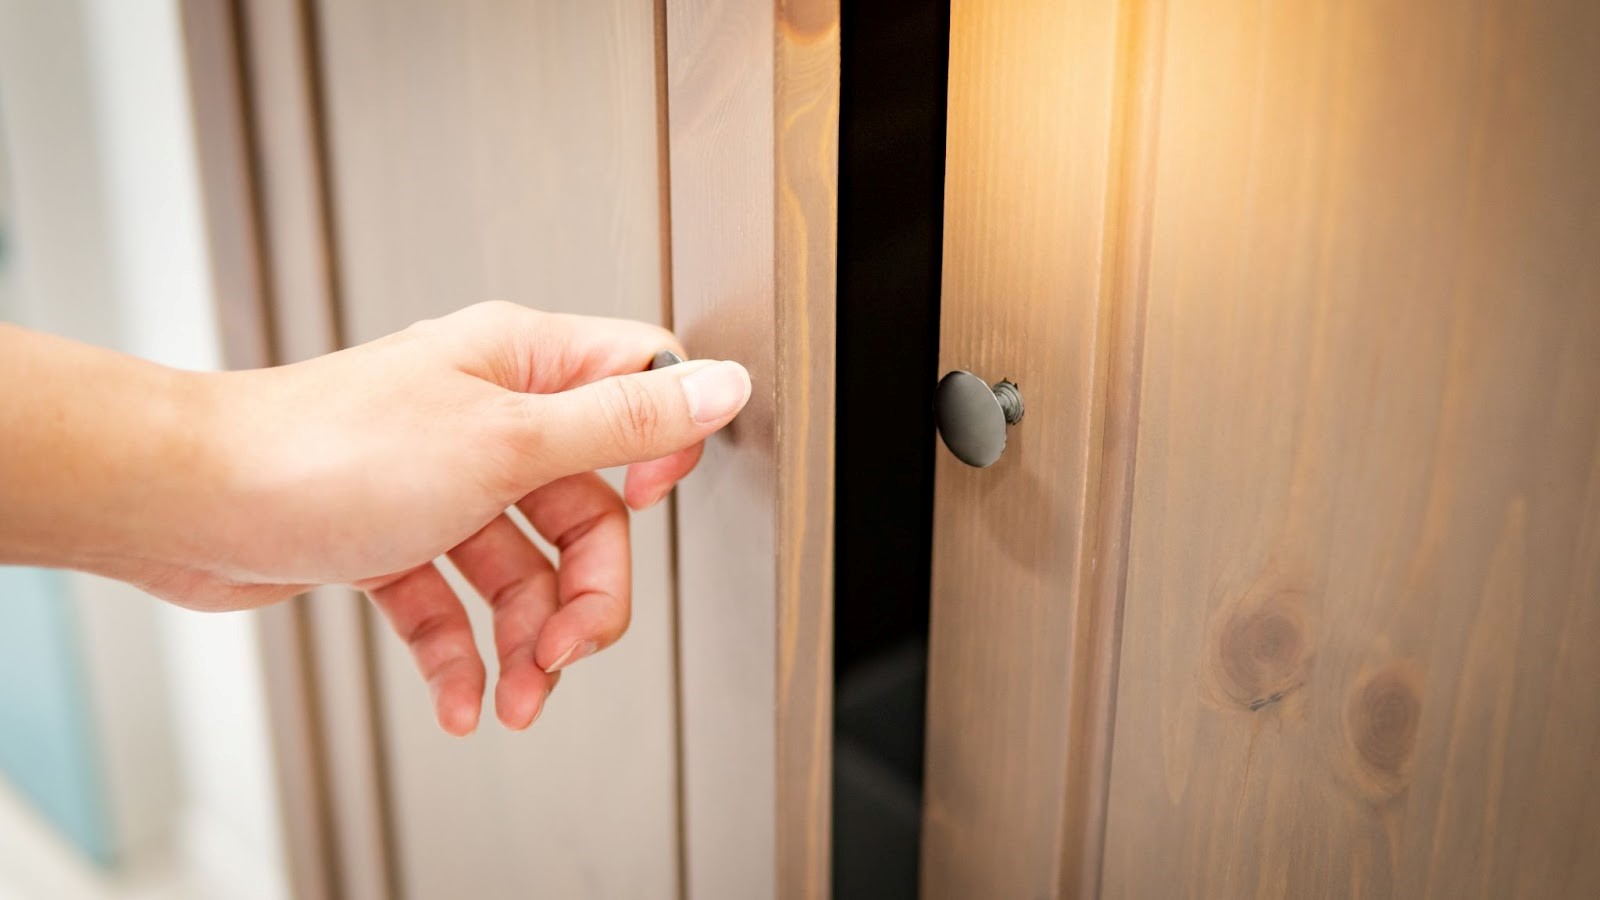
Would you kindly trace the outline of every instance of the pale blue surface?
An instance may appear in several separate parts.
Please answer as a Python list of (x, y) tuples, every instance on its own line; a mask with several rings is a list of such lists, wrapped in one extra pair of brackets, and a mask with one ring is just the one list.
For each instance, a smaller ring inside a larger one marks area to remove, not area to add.
[(0, 567), (0, 774), (4, 775), (78, 846), (101, 864), (111, 862), (111, 840), (94, 741), (91, 712), (64, 574), (48, 570)]

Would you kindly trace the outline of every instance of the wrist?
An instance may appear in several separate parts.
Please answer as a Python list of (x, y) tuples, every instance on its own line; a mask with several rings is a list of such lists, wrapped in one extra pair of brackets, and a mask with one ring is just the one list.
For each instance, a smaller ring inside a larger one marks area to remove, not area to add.
[(125, 517), (119, 527), (119, 544), (136, 559), (174, 566), (207, 568), (222, 562), (222, 537), (231, 530), (223, 515), (229, 510), (229, 456), (224, 441), (221, 382), (217, 374), (184, 371), (152, 366), (138, 426), (145, 433), (130, 442), (140, 449), (134, 459), (137, 483), (124, 489)]
[(234, 500), (237, 466), (227, 442), (225, 375), (182, 372), (118, 353), (0, 324), (0, 513), (0, 563), (78, 569), (130, 581), (170, 597), (193, 594), (180, 579), (225, 573), (242, 536), (251, 532), (249, 504)]
[(189, 565), (212, 554), (209, 546), (217, 524), (210, 520), (224, 481), (214, 435), (211, 392), (206, 375), (175, 370), (137, 360), (123, 359), (122, 382), (82, 427), (90, 433), (88, 466), (80, 467), (81, 476), (68, 494), (71, 505), (85, 517), (73, 529), (81, 537), (62, 564), (136, 582), (144, 582), (146, 570)]
[(0, 489), (16, 517), (0, 524), (0, 554), (6, 561), (83, 570), (131, 580), (154, 565), (178, 563), (202, 551), (208, 531), (204, 517), (215, 499), (222, 469), (212, 445), (212, 405), (205, 375), (182, 372), (114, 352), (36, 335), (19, 353), (20, 365), (11, 372), (12, 415), (6, 430), (13, 436)]

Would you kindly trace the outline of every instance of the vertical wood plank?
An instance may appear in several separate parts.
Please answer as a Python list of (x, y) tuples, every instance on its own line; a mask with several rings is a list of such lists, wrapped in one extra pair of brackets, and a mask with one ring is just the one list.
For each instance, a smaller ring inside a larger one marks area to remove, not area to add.
[(833, 654), (833, 521), (839, 86), (839, 0), (781, 0), (778, 7), (775, 90), (776, 153), (777, 431), (779, 438), (777, 632), (777, 869), (780, 899), (829, 897)]
[(271, 331), (257, 225), (259, 214), (238, 18), (232, 0), (183, 0), (180, 9), (196, 139), (213, 292), (218, 306), (224, 360), (233, 368), (259, 367), (271, 363)]
[(1090, 818), (1107, 726), (1105, 654), (1114, 643), (1114, 559), (1118, 518), (1100, 507), (1118, 503), (1118, 478), (1103, 481), (1104, 456), (1117, 461), (1131, 400), (1126, 383), (1110, 379), (1113, 363), (1127, 356), (1111, 290), (1117, 279), (1109, 235), (1116, 227), (1121, 55), (1130, 30), (1113, 0), (1037, 0), (1003, 4), (958, 0), (952, 5), (940, 370), (969, 369), (993, 383), (1005, 378), (1019, 384), (1027, 409), (999, 462), (987, 469), (970, 469), (940, 447), (936, 467), (922, 890), (928, 897), (1043, 897), (1075, 892), (1084, 847), (1097, 833)]
[(834, 287), (838, 70), (837, 3), (823, 0), (767, 4), (666, 0), (675, 326), (695, 356), (738, 359), (751, 370), (755, 390), (750, 404), (729, 429), (709, 442), (700, 470), (678, 490), (680, 622), (687, 884), (690, 897), (821, 897), (827, 892), (828, 753), (831, 736), (831, 531)]
[(1060, 866), (1060, 897), (1100, 897), (1118, 675), (1141, 396), (1148, 265), (1153, 223), (1152, 205), (1165, 17), (1165, 0), (1124, 0), (1119, 6), (1117, 81), (1114, 95), (1106, 217), (1101, 257), (1102, 277), (1095, 379), (1104, 386), (1096, 395), (1102, 405), (1099, 438), (1091, 444), (1083, 538), (1088, 564), (1081, 571), (1068, 707), (1069, 751)]
[(310, 44), (312, 21), (299, 3), (241, 0), (240, 24), (247, 41), (244, 59), (254, 125), (252, 136), (262, 227), (261, 238), (270, 262), (266, 274), (272, 300), (272, 317), (279, 364), (307, 359), (338, 348), (334, 263), (324, 185), (316, 49)]
[(774, 155), (772, 4), (666, 0), (674, 326), (693, 356), (738, 359), (752, 374), (753, 394), (741, 417), (708, 442), (698, 471), (677, 488), (680, 686), (686, 883), (689, 898), (773, 898), (776, 886), (776, 639), (777, 481)]
[(1142, 398), (1103, 881), (1106, 896), (1593, 897), (1600, 890), (1600, 707), (1600, 390), (1600, 119), (1600, 9), (1582, 0), (1477, 3), (1320, 2), (1286, 5), (1222, 1), (1169, 8), (1152, 188)]

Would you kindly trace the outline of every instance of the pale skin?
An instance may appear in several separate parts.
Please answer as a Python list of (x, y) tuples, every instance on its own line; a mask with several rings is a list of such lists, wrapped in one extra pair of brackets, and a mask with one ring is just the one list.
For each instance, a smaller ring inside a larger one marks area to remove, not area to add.
[[(644, 372), (656, 351), (684, 349), (670, 332), (637, 322), (542, 313), (509, 304), (486, 302), (375, 341), (294, 365), (227, 373), (181, 372), (117, 353), (0, 325), (0, 563), (76, 569), (124, 580), (177, 605), (208, 611), (249, 609), (283, 601), (319, 584), (351, 584), (367, 593), (411, 651), (431, 694), (439, 726), (461, 736), (476, 729), (487, 679), (463, 606), (433, 561), (445, 555), (492, 609), (499, 672), (494, 694), (496, 716), (507, 728), (525, 729), (537, 718), (564, 668), (618, 641), (629, 624), (631, 604), (629, 513), (660, 501), (697, 464), (703, 440), (730, 422), (750, 397), (749, 374), (735, 362), (700, 360)], [(560, 554), (549, 560), (505, 513), (514, 506)], [(595, 471), (628, 466), (620, 497)]]

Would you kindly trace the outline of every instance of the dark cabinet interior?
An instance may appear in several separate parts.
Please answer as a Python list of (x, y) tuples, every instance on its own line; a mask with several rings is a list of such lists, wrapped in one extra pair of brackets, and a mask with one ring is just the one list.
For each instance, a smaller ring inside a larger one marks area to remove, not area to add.
[(837, 898), (916, 897), (920, 833), (934, 457), (933, 390), (937, 377), (949, 9), (943, 0), (892, 0), (842, 6), (838, 240), (838, 368), (836, 474), (833, 892)]

